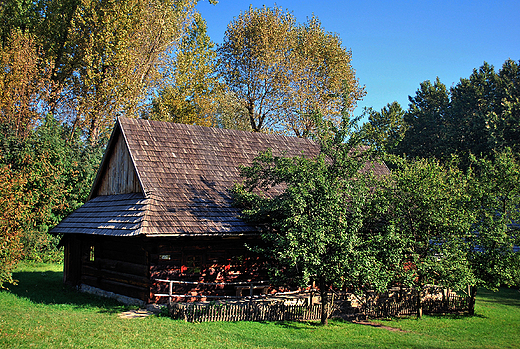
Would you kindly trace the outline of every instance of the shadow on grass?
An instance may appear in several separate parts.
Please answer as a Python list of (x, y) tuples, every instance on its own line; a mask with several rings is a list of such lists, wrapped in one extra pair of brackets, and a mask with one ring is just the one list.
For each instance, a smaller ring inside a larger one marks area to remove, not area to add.
[(464, 314), (429, 314), (428, 316), (432, 317), (433, 318), (457, 320), (465, 319), (470, 318), (480, 318), (485, 319), (489, 318), (485, 316), (477, 313), (472, 315), (466, 313)]
[(13, 273), (13, 279), (18, 280), (18, 285), (10, 285), (8, 290), (3, 290), (0, 292), (8, 292), (21, 298), (25, 298), (34, 303), (60, 305), (58, 304), (71, 305), (78, 308), (98, 308), (98, 312), (105, 313), (115, 313), (120, 312), (129, 308), (114, 300), (80, 292), (69, 286), (63, 284), (63, 273), (54, 271), (34, 271), (26, 272), (22, 271)]
[(479, 289), (477, 293), (477, 302), (497, 303), (505, 305), (509, 305), (513, 306), (520, 307), (520, 290), (513, 288), (500, 288), (499, 291), (495, 292), (485, 289)]
[(291, 329), (298, 329), (302, 330), (307, 329), (314, 329), (322, 326), (320, 322), (318, 321), (312, 321), (314, 322), (307, 321), (303, 322), (293, 321), (279, 321), (274, 323), (276, 324), (276, 325), (284, 328)]

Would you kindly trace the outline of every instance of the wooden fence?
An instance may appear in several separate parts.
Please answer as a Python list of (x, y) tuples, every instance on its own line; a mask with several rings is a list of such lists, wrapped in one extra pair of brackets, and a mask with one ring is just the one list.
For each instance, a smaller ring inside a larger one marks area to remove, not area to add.
[[(321, 304), (307, 305), (290, 305), (283, 302), (261, 302), (251, 301), (249, 302), (225, 303), (209, 303), (201, 304), (184, 302), (180, 303), (174, 302), (169, 304), (169, 315), (175, 319), (183, 319), (189, 322), (234, 321), (310, 321), (321, 320)], [(417, 311), (417, 297), (409, 295), (398, 300), (389, 299), (357, 308), (353, 308), (347, 312), (339, 313), (337, 307), (332, 307), (327, 311), (334, 317), (341, 317), (348, 319), (380, 318), (416, 315)], [(423, 301), (423, 314), (468, 312), (469, 297), (455, 295), (451, 295), (443, 299), (427, 299)]]
[[(393, 317), (413, 315), (417, 313), (417, 295), (409, 295), (398, 299), (388, 299), (378, 302), (374, 302), (374, 304), (366, 305), (363, 312), (366, 317), (371, 318), (376, 318)], [(469, 311), (470, 297), (466, 296), (461, 296), (452, 294), (442, 299), (433, 299), (433, 298), (422, 300), (423, 314), (461, 313)]]
[[(321, 304), (315, 302), (313, 292), (298, 296), (293, 292), (278, 293), (274, 295), (263, 294), (259, 295), (253, 295), (253, 290), (260, 287), (264, 288), (268, 281), (228, 283), (237, 290), (237, 296), (173, 294), (173, 284), (220, 285), (207, 283), (167, 280), (155, 280), (169, 284), (168, 293), (154, 295), (158, 297), (168, 297), (169, 313), (174, 319), (183, 319), (190, 322), (223, 321), (304, 321), (321, 320)], [(346, 319), (382, 318), (415, 315), (417, 311), (417, 295), (408, 291), (394, 291), (382, 294), (372, 294), (357, 301), (353, 305), (350, 293), (333, 293), (331, 298), (332, 303), (327, 311), (329, 315)], [(448, 294), (444, 291), (434, 290), (422, 301), (423, 314), (450, 313), (457, 313), (468, 312), (470, 307), (470, 297), (453, 294)], [(218, 298), (221, 300), (203, 303), (183, 302), (173, 302), (173, 298), (197, 299), (213, 299)], [(243, 289), (249, 290), (249, 296), (239, 296)]]
[(282, 302), (273, 303), (245, 302), (246, 303), (223, 304), (205, 304), (183, 303), (171, 303), (169, 307), (169, 311), (172, 318), (177, 319), (183, 319), (189, 322), (228, 321), (304, 321), (319, 320), (321, 317), (321, 304), (307, 306), (287, 305)]

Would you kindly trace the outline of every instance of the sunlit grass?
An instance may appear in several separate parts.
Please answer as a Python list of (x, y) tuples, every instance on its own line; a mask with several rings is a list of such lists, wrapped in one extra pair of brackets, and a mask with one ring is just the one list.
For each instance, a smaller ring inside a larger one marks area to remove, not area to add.
[(520, 293), (516, 290), (503, 289), (499, 293), (481, 292), (477, 300), (476, 316), (426, 316), (419, 320), (414, 318), (379, 321), (386, 326), (402, 329), (402, 332), (332, 320), (326, 328), (315, 323), (273, 322), (256, 323), (246, 322), (187, 323), (183, 321), (154, 316), (138, 319), (120, 319), (117, 314), (129, 308), (114, 301), (80, 293), (63, 285), (60, 265), (25, 264), (13, 274), (20, 284), (0, 292), (0, 347), (5, 348), (168, 348), (514, 348), (520, 346)]

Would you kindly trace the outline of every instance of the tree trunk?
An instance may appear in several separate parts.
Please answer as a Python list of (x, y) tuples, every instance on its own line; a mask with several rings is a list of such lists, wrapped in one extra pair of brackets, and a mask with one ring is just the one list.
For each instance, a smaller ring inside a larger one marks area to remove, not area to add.
[(468, 286), (470, 299), (468, 307), (468, 310), (470, 315), (474, 315), (475, 313), (475, 299), (477, 291), (477, 287), (473, 286)]
[(423, 313), (422, 295), (422, 286), (421, 288), (417, 290), (417, 318), (419, 319), (422, 317)]
[(328, 314), (327, 309), (329, 301), (328, 296), (328, 289), (325, 284), (324, 278), (320, 278), (319, 284), (321, 300), (321, 325), (327, 325), (328, 323)]

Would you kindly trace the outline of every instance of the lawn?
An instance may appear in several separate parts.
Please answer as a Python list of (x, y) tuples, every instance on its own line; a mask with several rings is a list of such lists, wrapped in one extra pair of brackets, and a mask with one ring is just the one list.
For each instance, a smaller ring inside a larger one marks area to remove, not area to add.
[(497, 293), (480, 291), (477, 300), (475, 316), (426, 316), (418, 321), (414, 318), (379, 321), (382, 325), (402, 330), (397, 331), (333, 320), (326, 328), (313, 323), (275, 322), (254, 323), (250, 322), (192, 323), (156, 316), (133, 319), (120, 319), (118, 313), (130, 309), (113, 301), (77, 292), (63, 285), (61, 265), (43, 264), (31, 265), (23, 264), (13, 276), (20, 281), (17, 286), (11, 286), (9, 290), (0, 291), (0, 348), (228, 348), (453, 348), (520, 348), (520, 294), (517, 290), (503, 289)]

